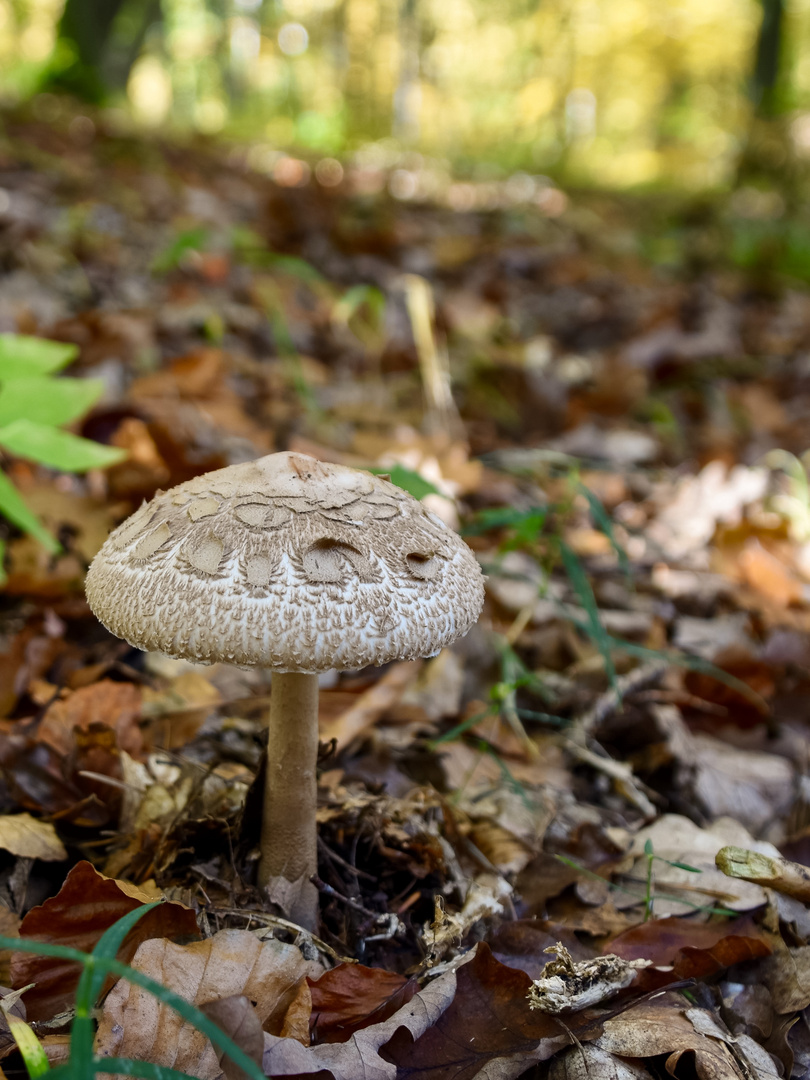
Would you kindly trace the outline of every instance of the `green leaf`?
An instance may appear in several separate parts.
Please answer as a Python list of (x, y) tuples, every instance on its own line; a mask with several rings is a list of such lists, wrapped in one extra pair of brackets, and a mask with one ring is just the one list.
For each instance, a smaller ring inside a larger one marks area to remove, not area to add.
[(7, 334), (0, 334), (0, 381), (48, 374), (64, 367), (76, 358), (79, 351), (77, 346), (30, 336)]
[(307, 261), (299, 257), (272, 253), (268, 253), (266, 257), (266, 265), (270, 268), (296, 278), (307, 283), (322, 283), (326, 280), (319, 271)]
[(417, 472), (397, 464), (390, 469), (382, 468), (373, 468), (369, 470), (376, 475), (384, 475), (389, 477), (392, 483), (409, 493), (415, 498), (420, 500), (429, 494), (442, 494), (437, 488)]
[(61, 378), (57, 379), (40, 376), (26, 376), (18, 379), (9, 380), (0, 386), (0, 427), (19, 419), (24, 419), (55, 427), (69, 423), (83, 415), (94, 405), (104, 391), (104, 383), (100, 380), (91, 379)]
[(462, 535), (477, 535), (487, 531), (499, 529), (514, 529), (521, 540), (532, 542), (536, 540), (545, 523), (548, 511), (546, 507), (535, 507), (525, 510), (516, 509), (511, 507), (498, 507), (481, 510), (473, 520), (462, 529)]
[(385, 305), (385, 295), (375, 286), (360, 284), (349, 288), (335, 304), (333, 310), (333, 320), (347, 325), (352, 317), (366, 303), (374, 319), (378, 319)]
[(127, 456), (125, 450), (105, 446), (44, 424), (22, 419), (0, 428), (0, 445), (12, 453), (64, 471), (83, 472), (93, 468), (104, 468), (122, 461)]
[(0, 513), (17, 527), (36, 538), (46, 549), (50, 554), (57, 554), (62, 550), (60, 544), (48, 531), (39, 520), (28, 508), (16, 488), (4, 473), (0, 472)]

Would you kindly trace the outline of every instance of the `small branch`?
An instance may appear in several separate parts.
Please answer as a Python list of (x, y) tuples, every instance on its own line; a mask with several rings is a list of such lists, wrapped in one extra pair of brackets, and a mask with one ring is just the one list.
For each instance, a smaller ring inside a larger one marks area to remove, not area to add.
[(810, 903), (810, 869), (784, 858), (765, 855), (749, 850), (727, 845), (716, 854), (716, 866), (727, 876), (744, 880), (763, 886), (772, 888), (781, 893), (806, 903)]

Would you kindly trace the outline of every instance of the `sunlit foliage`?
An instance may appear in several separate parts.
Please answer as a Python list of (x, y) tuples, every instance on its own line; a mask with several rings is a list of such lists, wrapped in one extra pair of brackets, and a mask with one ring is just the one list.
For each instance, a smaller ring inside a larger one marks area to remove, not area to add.
[[(758, 0), (517, 0), (162, 0), (162, 14), (147, 30), (127, 83), (127, 104), (139, 123), (247, 135), (269, 151), (290, 146), (321, 155), (338, 155), (373, 142), (383, 158), (405, 147), (450, 160), (474, 174), (489, 164), (533, 173), (564, 169), (567, 175), (616, 187), (665, 181), (676, 175), (683, 186), (717, 185), (730, 175), (749, 121), (746, 85), (762, 9)], [(0, 0), (0, 91), (14, 99), (33, 93), (53, 55), (61, 0)], [(797, 111), (810, 94), (810, 60), (796, 44), (806, 37), (810, 0), (793, 0), (789, 15), (790, 67)], [(810, 142), (799, 115), (795, 131)], [(130, 8), (149, 0), (127, 0)]]

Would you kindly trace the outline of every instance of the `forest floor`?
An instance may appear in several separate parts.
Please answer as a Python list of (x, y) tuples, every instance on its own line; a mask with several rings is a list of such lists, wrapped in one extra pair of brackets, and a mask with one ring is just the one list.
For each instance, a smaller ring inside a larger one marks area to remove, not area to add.
[[(0, 138), (0, 330), (74, 343), (80, 351), (67, 374), (103, 380), (104, 397), (73, 431), (128, 452), (123, 463), (78, 477), (5, 455), (2, 469), (63, 547), (58, 555), (8, 526), (0, 628), (0, 932), (88, 950), (118, 917), (164, 897), (127, 938), (120, 956), (198, 1004), (245, 995), (261, 1028), (257, 1058), (268, 1075), (352, 1080), (540, 1077), (804, 1077), (810, 1068), (810, 482), (800, 455), (810, 447), (810, 290), (742, 273), (704, 252), (676, 268), (644, 257), (672, 235), (662, 204), (497, 184), (456, 186), (448, 205), (390, 196), (385, 173), (356, 168), (326, 187), (292, 159), (279, 158), (269, 178), (239, 149), (173, 145), (115, 134), (90, 118), (65, 115), (49, 122), (9, 115)], [(303, 934), (269, 909), (254, 885), (258, 846), (257, 784), (269, 673), (194, 664), (136, 651), (101, 628), (84, 600), (83, 573), (110, 530), (160, 488), (283, 448), (390, 473), (464, 534), (488, 576), (486, 608), (476, 628), (438, 657), (322, 679), (319, 796), (321, 929)], [(120, 981), (98, 1012), (97, 1053), (159, 1062), (196, 1077), (242, 1076), (164, 1005)], [(0, 955), (0, 984), (26, 991), (12, 1007), (31, 1024), (53, 1065), (67, 1060), (77, 967), (10, 950)], [(8, 1026), (0, 1031), (4, 1075), (24, 1075)], [(527, 994), (557, 946), (556, 983)], [(701, 222), (679, 233), (700, 253)]]

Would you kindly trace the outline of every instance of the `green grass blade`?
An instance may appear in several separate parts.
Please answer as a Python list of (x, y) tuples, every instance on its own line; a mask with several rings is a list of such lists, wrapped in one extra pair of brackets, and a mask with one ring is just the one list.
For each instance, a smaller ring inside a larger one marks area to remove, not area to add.
[(587, 625), (580, 624), (589, 637), (593, 640), (603, 658), (608, 678), (615, 691), (619, 694), (619, 686), (616, 672), (611, 653), (612, 641), (600, 620), (598, 608), (594, 594), (581, 563), (571, 548), (561, 540), (560, 548), (563, 565), (572, 587), (576, 593), (587, 616)]
[(62, 549), (56, 538), (52, 536), (36, 516), (29, 510), (17, 489), (4, 473), (0, 472), (0, 514), (9, 520), (13, 524), (39, 541), (50, 554), (58, 554)]
[(106, 973), (97, 964), (97, 959), (114, 959), (131, 928), (149, 911), (158, 906), (160, 900), (135, 909), (119, 919), (102, 934), (91, 955), (85, 958), (77, 989), (75, 1002), (76, 1016), (71, 1033), (70, 1062), (77, 1076), (87, 1075), (90, 1069), (93, 1051), (93, 1009), (101, 991)]
[[(164, 902), (160, 900), (140, 906), (120, 918), (101, 935), (92, 952), (93, 959), (115, 959), (127, 935), (140, 919), (146, 914)], [(89, 980), (90, 996), (81, 1003), (89, 1008), (93, 1007), (103, 984), (104, 972), (99, 972), (97, 977)], [(77, 991), (77, 1008), (80, 1003)]]
[(608, 539), (617, 556), (622, 571), (628, 584), (632, 584), (632, 575), (627, 553), (616, 538), (612, 520), (601, 502), (594, 493), (579, 481), (578, 489), (587, 499), (591, 513), (595, 523)]

